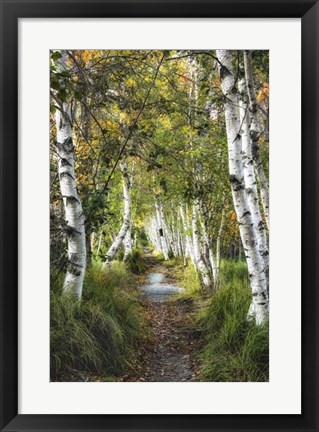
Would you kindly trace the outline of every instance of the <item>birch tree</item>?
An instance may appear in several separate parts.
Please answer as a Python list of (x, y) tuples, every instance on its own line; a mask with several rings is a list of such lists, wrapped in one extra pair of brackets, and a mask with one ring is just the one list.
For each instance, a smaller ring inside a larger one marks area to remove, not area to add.
[(214, 286), (216, 286), (217, 279), (216, 276), (216, 269), (215, 258), (213, 252), (213, 239), (209, 235), (207, 231), (207, 223), (204, 217), (201, 214), (200, 221), (203, 235), (208, 253), (208, 259), (212, 276), (213, 276)]
[(215, 281), (216, 285), (218, 284), (219, 280), (219, 275), (221, 259), (221, 239), (224, 226), (224, 221), (225, 217), (224, 213), (224, 209), (223, 208), (222, 212), (220, 224), (217, 237), (216, 244), (216, 258), (215, 260), (216, 264), (216, 268)]
[(242, 139), (240, 133), (240, 115), (238, 107), (238, 97), (236, 85), (236, 78), (234, 74), (232, 63), (233, 56), (230, 50), (216, 50), (218, 61), (222, 92), (224, 96), (224, 104), (229, 162), (229, 177), (231, 186), (234, 205), (239, 225), (240, 233), (245, 253), (248, 269), (252, 294), (252, 304), (249, 311), (249, 315), (254, 317), (258, 325), (262, 323), (268, 318), (268, 296), (266, 275), (263, 270), (263, 263), (259, 251), (257, 237), (248, 201), (244, 178), (242, 156)]
[(203, 257), (200, 245), (200, 236), (198, 224), (198, 202), (194, 202), (192, 209), (192, 234), (193, 238), (194, 256), (195, 264), (197, 268), (201, 278), (203, 285), (207, 288), (211, 286), (212, 282), (209, 271)]
[(108, 266), (113, 259), (120, 248), (127, 233), (130, 227), (131, 221), (131, 193), (130, 195), (131, 187), (131, 182), (130, 175), (128, 171), (128, 166), (127, 162), (120, 162), (120, 168), (123, 179), (123, 197), (124, 203), (123, 218), (123, 222), (121, 227), (112, 244), (107, 252), (105, 256), (105, 266)]
[(248, 107), (247, 95), (245, 82), (243, 79), (239, 81), (239, 104), (241, 128), (242, 146), (243, 168), (245, 186), (247, 193), (247, 198), (256, 232), (259, 249), (260, 254), (264, 263), (264, 271), (268, 282), (269, 268), (269, 256), (267, 232), (260, 212), (259, 200), (254, 168), (252, 152), (252, 141), (250, 136), (249, 125), (250, 124), (249, 119), (250, 114)]
[(125, 235), (124, 242), (124, 256), (123, 260), (126, 261), (129, 255), (131, 254), (132, 250), (132, 237), (131, 224), (130, 224)]
[(249, 100), (249, 108), (251, 117), (250, 128), (250, 137), (252, 141), (252, 154), (255, 168), (260, 185), (261, 195), (265, 217), (268, 229), (269, 229), (269, 188), (259, 150), (259, 143), (260, 131), (258, 119), (258, 106), (256, 98), (253, 74), (252, 59), (252, 51), (244, 51), (244, 62), (246, 83)]
[[(58, 170), (60, 187), (65, 213), (65, 230), (67, 237), (67, 247), (68, 261), (67, 270), (63, 285), (63, 290), (72, 293), (79, 299), (81, 298), (86, 265), (86, 248), (85, 221), (81, 201), (77, 191), (76, 175), (74, 166), (75, 162), (75, 147), (73, 143), (73, 120), (70, 105), (68, 101), (57, 101), (58, 107), (55, 114), (57, 138), (56, 146), (58, 157)], [(57, 62), (58, 66), (57, 70), (61, 75), (67, 71), (66, 63), (67, 59), (67, 52), (63, 50)]]
[(192, 262), (195, 263), (195, 257), (193, 243), (192, 238), (190, 235), (191, 230), (189, 224), (190, 226), (187, 216), (187, 212), (185, 213), (182, 205), (180, 205), (179, 210), (180, 210), (180, 214), (182, 221), (184, 231), (185, 247), (185, 253), (190, 259), (191, 257)]
[(169, 259), (169, 252), (166, 235), (166, 230), (165, 230), (163, 214), (161, 211), (161, 207), (160, 203), (156, 200), (155, 201), (156, 218), (157, 224), (157, 230), (159, 234), (161, 245), (161, 249), (164, 256), (164, 259), (167, 260)]

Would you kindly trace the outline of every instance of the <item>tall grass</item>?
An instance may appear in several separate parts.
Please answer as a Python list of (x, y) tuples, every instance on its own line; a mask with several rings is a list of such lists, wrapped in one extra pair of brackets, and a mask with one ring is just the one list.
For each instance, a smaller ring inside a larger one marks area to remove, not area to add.
[(126, 263), (130, 271), (134, 274), (140, 274), (146, 271), (146, 264), (142, 254), (140, 250), (138, 249), (133, 249), (126, 259)]
[(103, 379), (109, 379), (125, 372), (134, 362), (137, 345), (143, 338), (146, 332), (142, 313), (136, 292), (132, 287), (130, 273), (124, 263), (114, 262), (109, 270), (105, 271), (100, 265), (93, 265), (87, 272), (84, 283), (83, 297), (80, 302), (69, 296), (61, 293), (58, 289), (53, 286), (51, 292), (51, 380), (56, 381), (70, 380), (70, 376), (75, 380), (80, 380), (81, 372), (90, 375), (98, 375)]
[(186, 296), (190, 296), (188, 295), (195, 296), (200, 295), (202, 289), (199, 277), (192, 263), (189, 262), (187, 266), (183, 269), (182, 277), (180, 279), (181, 286), (185, 288), (186, 292)]
[(176, 279), (178, 285), (185, 288), (185, 293), (180, 295), (180, 297), (191, 297), (196, 296), (201, 294), (202, 290), (199, 277), (196, 271), (194, 266), (189, 259), (186, 266), (184, 265), (184, 261), (180, 259), (176, 258), (161, 262), (166, 268), (167, 266)]
[(258, 326), (254, 323), (247, 320), (247, 314), (251, 300), (251, 292), (249, 287), (246, 266), (244, 262), (223, 261), (221, 268), (221, 281), (219, 290), (214, 293), (209, 305), (201, 314), (199, 321), (199, 325), (203, 335), (203, 346), (199, 357), (202, 365), (200, 379), (204, 381), (239, 382), (250, 381), (254, 382), (261, 381), (268, 381), (269, 369), (269, 348), (268, 325)]
[(233, 260), (222, 260), (220, 266), (220, 281), (222, 285), (229, 284), (240, 285), (244, 287), (249, 287), (249, 283), (247, 267), (246, 262), (242, 260), (235, 261)]

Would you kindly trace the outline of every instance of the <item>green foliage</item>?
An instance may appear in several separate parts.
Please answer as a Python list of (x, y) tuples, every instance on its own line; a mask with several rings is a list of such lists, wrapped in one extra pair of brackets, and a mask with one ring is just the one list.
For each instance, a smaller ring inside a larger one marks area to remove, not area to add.
[[(79, 102), (82, 98), (82, 93), (79, 88), (83, 85), (79, 80), (75, 81), (72, 78), (72, 76), (69, 70), (61, 70), (58, 66), (58, 61), (62, 59), (62, 51), (51, 51), (50, 56), (50, 83), (51, 91), (55, 92), (55, 97), (58, 101), (63, 102), (67, 102), (69, 98), (74, 98)], [(52, 102), (49, 110), (53, 113), (57, 106)]]
[(84, 372), (90, 375), (97, 375), (105, 377), (116, 376), (127, 371), (134, 361), (137, 345), (145, 334), (144, 322), (137, 297), (137, 293), (131, 287), (130, 275), (123, 263), (115, 262), (107, 272), (100, 266), (95, 265), (87, 271), (84, 286), (84, 296), (81, 302), (65, 294), (51, 294), (51, 380), (56, 381), (70, 380), (70, 376), (77, 377), (79, 373)]
[(148, 239), (144, 230), (139, 230), (138, 244), (142, 247), (150, 247)]
[(247, 314), (251, 300), (251, 293), (247, 283), (246, 275), (247, 271), (243, 263), (227, 261), (223, 263), (221, 288), (215, 293), (209, 305), (200, 318), (199, 324), (203, 333), (204, 341), (200, 357), (202, 363), (201, 376), (201, 381), (242, 382), (248, 381), (252, 382), (268, 381), (269, 367), (269, 345), (268, 324), (258, 326), (254, 323), (247, 320)]
[(60, 51), (52, 51), (51, 54), (51, 59), (53, 60), (57, 60), (63, 57), (62, 56), (62, 55)]

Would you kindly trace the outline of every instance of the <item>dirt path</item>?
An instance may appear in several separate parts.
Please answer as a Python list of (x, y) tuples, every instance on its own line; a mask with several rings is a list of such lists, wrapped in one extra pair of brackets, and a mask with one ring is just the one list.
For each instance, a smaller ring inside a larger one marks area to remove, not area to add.
[[(150, 338), (146, 345), (141, 348), (141, 365), (135, 373), (123, 378), (123, 381), (175, 382), (188, 381), (196, 381), (196, 371), (195, 354), (197, 342), (195, 333), (192, 326), (194, 305), (192, 299), (175, 298), (174, 290), (180, 291), (176, 284), (172, 272), (166, 267), (157, 263), (153, 257), (148, 257), (149, 265), (149, 271), (146, 277), (146, 283), (142, 287), (145, 291), (143, 305), (150, 324)], [(152, 279), (156, 282), (151, 283)]]

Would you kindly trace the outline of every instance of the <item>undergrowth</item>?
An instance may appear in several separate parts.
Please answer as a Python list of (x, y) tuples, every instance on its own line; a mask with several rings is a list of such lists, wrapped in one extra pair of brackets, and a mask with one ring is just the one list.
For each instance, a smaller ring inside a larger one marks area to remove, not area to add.
[(96, 264), (87, 270), (84, 283), (82, 300), (78, 301), (68, 295), (61, 293), (60, 288), (61, 278), (57, 278), (58, 283), (51, 284), (51, 360), (50, 365), (52, 381), (84, 380), (82, 374), (99, 376), (103, 380), (111, 380), (118, 375), (125, 373), (134, 363), (137, 345), (143, 339), (145, 332), (143, 317), (137, 295), (131, 284), (131, 275), (125, 264), (120, 262), (114, 262), (108, 271)]
[(197, 273), (192, 263), (188, 261), (185, 267), (184, 262), (176, 258), (174, 258), (167, 261), (163, 261), (162, 264), (171, 269), (172, 272), (177, 281), (177, 285), (185, 288), (185, 293), (177, 296), (179, 297), (193, 297), (200, 296), (202, 292), (200, 281)]
[(198, 324), (201, 331), (203, 340), (202, 349), (199, 356), (201, 367), (200, 379), (204, 381), (237, 382), (248, 382), (269, 381), (269, 344), (268, 325), (257, 326), (254, 322), (247, 321), (247, 314), (251, 300), (251, 293), (249, 285), (246, 266), (244, 262), (224, 261), (221, 266), (220, 287), (213, 295), (209, 305), (200, 314)]
[(143, 255), (139, 249), (133, 249), (126, 259), (126, 263), (130, 271), (134, 274), (140, 274), (146, 271), (146, 264)]

